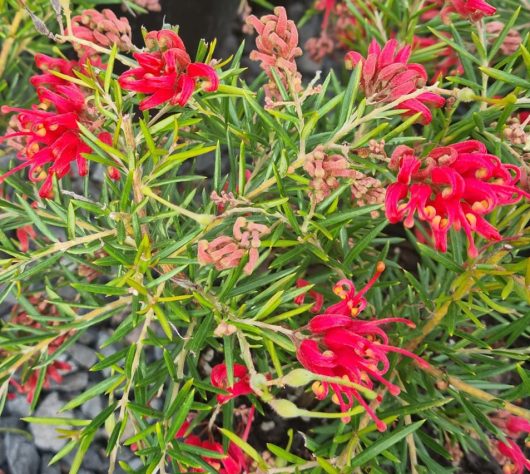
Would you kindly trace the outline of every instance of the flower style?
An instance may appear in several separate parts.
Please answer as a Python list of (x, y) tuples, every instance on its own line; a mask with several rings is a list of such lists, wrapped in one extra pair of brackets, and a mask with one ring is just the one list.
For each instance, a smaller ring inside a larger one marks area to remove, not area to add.
[(233, 237), (225, 236), (220, 236), (210, 242), (203, 240), (199, 241), (198, 246), (198, 260), (200, 265), (206, 265), (213, 264), (217, 270), (223, 270), (237, 267), (245, 255), (249, 255), (249, 259), (244, 268), (244, 272), (249, 276), (253, 271), (259, 258), (259, 253), (258, 249), (261, 243), (260, 238), (270, 232), (270, 228), (265, 225), (247, 221), (244, 217), (239, 217), (234, 224), (233, 229)]
[(473, 237), (474, 231), (489, 240), (501, 240), (502, 238), (497, 229), (487, 222), (484, 217), (498, 207), (516, 203), (524, 196), (530, 198), (529, 194), (516, 186), (521, 176), (520, 170), (516, 165), (503, 164), (498, 157), (488, 153), (484, 144), (471, 140), (448, 146), (434, 149), (423, 162), (414, 155), (414, 151), (406, 146), (398, 146), (391, 157), (390, 168), (398, 171), (397, 182), (388, 187), (385, 200), (386, 216), (391, 223), (402, 221), (407, 228), (414, 227), (414, 215), (418, 215), (419, 219), (428, 222), (431, 227), (436, 248), (444, 253), (447, 249), (447, 235), (451, 227), (458, 231), (463, 229), (469, 242), (468, 255), (475, 258), (478, 254)]
[(217, 394), (217, 401), (221, 404), (228, 402), (228, 401), (241, 395), (247, 395), (254, 392), (250, 386), (250, 380), (248, 370), (244, 365), (238, 364), (233, 364), (234, 385), (229, 386), (226, 364), (222, 363), (213, 367), (210, 375), (211, 379), (211, 384), (215, 387), (222, 389), (229, 394)]
[(252, 14), (246, 19), (247, 23), (255, 29), (258, 35), (256, 39), (257, 50), (253, 50), (250, 54), (250, 59), (261, 62), (261, 67), (269, 78), (269, 82), (264, 88), (266, 97), (269, 101), (281, 100), (281, 95), (275, 82), (272, 70), (274, 69), (286, 90), (296, 94), (301, 91), (301, 75), (297, 69), (295, 58), (302, 55), (302, 51), (298, 46), (298, 31), (294, 22), (287, 19), (287, 14), (284, 7), (276, 7), (273, 14), (263, 16), (259, 19)]
[[(85, 91), (77, 85), (51, 74), (50, 69), (74, 77), (73, 70), (80, 67), (77, 63), (60, 59), (50, 58), (44, 55), (36, 55), (36, 64), (45, 73), (31, 77), (31, 82), (37, 89), (37, 93), (40, 103), (30, 109), (2, 106), (2, 113), (16, 112), (17, 114), (10, 132), (3, 136), (0, 140), (14, 144), (22, 163), (0, 176), (0, 181), (29, 166), (29, 179), (34, 182), (42, 182), (39, 193), (42, 198), (52, 198), (53, 177), (60, 179), (70, 173), (72, 163), (76, 162), (79, 175), (84, 177), (88, 172), (87, 161), (82, 155), (93, 151), (81, 138), (78, 123), (81, 123), (96, 133), (102, 122), (96, 118), (95, 111), (86, 104)], [(98, 137), (104, 141), (106, 133), (100, 133)]]
[(140, 110), (146, 110), (167, 103), (174, 105), (184, 106), (197, 88), (198, 81), (202, 80), (202, 88), (207, 92), (213, 92), (217, 90), (219, 85), (219, 79), (215, 70), (207, 64), (191, 61), (184, 44), (178, 34), (171, 30), (150, 31), (146, 36), (145, 41), (149, 52), (136, 53), (132, 54), (139, 63), (139, 67), (131, 69), (120, 75), (119, 82), (124, 89), (134, 91), (148, 96), (140, 102)]
[(496, 12), (496, 8), (483, 0), (448, 0), (448, 5), (442, 12), (442, 17), (447, 15), (450, 12), (458, 13), (462, 17), (474, 21), (479, 21), (485, 16), (493, 16)]
[[(399, 50), (397, 41), (393, 39), (387, 42), (383, 48), (374, 39), (369, 47), (367, 58), (363, 58), (359, 53), (352, 51), (346, 54), (345, 60), (347, 69), (353, 69), (357, 64), (361, 64), (362, 69), (361, 80), (361, 85), (367, 98), (373, 103), (387, 103), (395, 101), (406, 95), (410, 94), (425, 86), (428, 78), (425, 68), (421, 64), (408, 63), (411, 53), (411, 46), (405, 46)], [(432, 120), (432, 113), (427, 106), (440, 107), (444, 105), (445, 101), (441, 96), (431, 92), (424, 92), (413, 98), (405, 100), (399, 103), (396, 108), (406, 110), (405, 115), (413, 115), (420, 112), (423, 124), (429, 124)]]
[[(315, 301), (313, 305), (309, 310), (314, 313), (318, 313), (321, 309), (324, 302), (324, 298), (322, 294), (312, 289), (307, 292), (299, 295), (294, 299), (294, 303), (298, 305), (304, 304), (305, 298), (307, 294)], [(302, 279), (298, 279), (296, 282), (296, 288), (303, 288), (312, 284), (306, 280)]]
[[(132, 47), (131, 36), (131, 28), (128, 20), (124, 17), (118, 18), (112, 10), (104, 8), (101, 12), (93, 9), (86, 9), (79, 15), (72, 17), (72, 35), (76, 37), (107, 48), (116, 43), (119, 50), (125, 52), (130, 51)], [(96, 50), (90, 47), (73, 41), (73, 46), (80, 58), (91, 58), (99, 55)]]
[[(364, 288), (356, 292), (354, 283), (349, 280), (340, 280), (334, 288), (334, 292), (341, 297), (342, 301), (327, 308), (324, 312), (311, 319), (307, 327), (311, 335), (300, 343), (297, 352), (298, 359), (307, 370), (320, 375), (341, 379), (371, 389), (375, 387), (375, 382), (381, 383), (394, 395), (399, 394), (400, 388), (383, 378), (391, 366), (387, 355), (392, 352), (399, 353), (413, 359), (419, 364), (424, 366), (428, 365), (423, 359), (404, 349), (390, 345), (388, 336), (380, 326), (390, 323), (403, 323), (412, 328), (416, 325), (405, 318), (389, 318), (377, 320), (354, 320), (367, 305), (364, 295), (375, 282), (385, 267), (381, 261), (377, 267), (377, 272)], [(327, 397), (331, 388), (333, 392), (332, 401), (340, 406), (341, 412), (348, 412), (356, 401), (363, 407), (376, 424), (378, 430), (384, 431), (386, 427), (356, 388), (338, 383), (317, 380), (312, 387), (316, 397), (321, 400)], [(345, 415), (344, 422), (350, 421)]]

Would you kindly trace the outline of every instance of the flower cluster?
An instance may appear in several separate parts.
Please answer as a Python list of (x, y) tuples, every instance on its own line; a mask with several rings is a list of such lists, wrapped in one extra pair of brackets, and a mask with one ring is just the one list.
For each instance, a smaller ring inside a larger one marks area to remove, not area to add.
[(496, 9), (484, 0), (427, 0), (424, 6), (430, 8), (424, 12), (421, 17), (423, 21), (428, 21), (440, 16), (445, 23), (449, 21), (448, 15), (451, 13), (458, 13), (462, 18), (474, 21), (479, 21), (485, 16), (490, 16), (496, 14)]
[(424, 366), (428, 365), (423, 359), (408, 351), (389, 344), (389, 338), (381, 326), (390, 323), (403, 323), (412, 328), (416, 325), (405, 318), (392, 318), (368, 320), (356, 319), (368, 304), (364, 296), (384, 270), (385, 266), (381, 261), (377, 266), (377, 272), (363, 289), (356, 293), (355, 284), (349, 280), (341, 280), (334, 286), (334, 291), (342, 300), (326, 308), (323, 313), (312, 318), (307, 327), (311, 335), (301, 341), (297, 350), (297, 356), (302, 365), (309, 371), (322, 376), (335, 378), (337, 382), (318, 381), (313, 384), (313, 391), (318, 399), (325, 399), (331, 388), (333, 392), (332, 401), (340, 406), (342, 412), (349, 412), (356, 400), (375, 422), (378, 430), (384, 431), (387, 427), (377, 416), (357, 388), (350, 385), (341, 384), (340, 380), (361, 386), (371, 390), (375, 387), (374, 381), (383, 384), (393, 396), (399, 394), (400, 389), (383, 377), (390, 368), (389, 353), (399, 353), (413, 359), (419, 364)]
[[(384, 203), (385, 197), (385, 190), (380, 180), (366, 175), (356, 170), (351, 187), (352, 199), (358, 207), (363, 207), (369, 205), (381, 204)], [(380, 213), (376, 210), (371, 212), (372, 217), (377, 217)]]
[(34, 182), (42, 182), (39, 193), (42, 198), (52, 198), (53, 178), (61, 179), (70, 173), (72, 164), (76, 162), (79, 176), (85, 176), (88, 172), (87, 161), (82, 155), (93, 151), (82, 139), (78, 123), (83, 124), (103, 141), (109, 142), (111, 137), (109, 133), (100, 131), (103, 122), (93, 107), (87, 105), (85, 89), (50, 72), (56, 71), (64, 75), (73, 77), (76, 69), (83, 71), (83, 67), (77, 62), (54, 58), (39, 53), (35, 57), (36, 66), (44, 73), (31, 77), (31, 84), (36, 87), (39, 103), (30, 109), (2, 106), (2, 113), (17, 112), (16, 120), (12, 121), (13, 127), (0, 141), (7, 140), (13, 141), (18, 152), (18, 156), (23, 162), (0, 177), (0, 181), (24, 168), (29, 167), (29, 179)]
[[(224, 449), (222, 444), (212, 439), (204, 440), (196, 434), (190, 433), (190, 421), (185, 421), (175, 436), (176, 440), (182, 440), (183, 443), (226, 456), (219, 458), (213, 458), (206, 455), (201, 455), (201, 459), (213, 468), (220, 474), (245, 474), (249, 473), (251, 462), (250, 458), (245, 454), (241, 448), (234, 443), (230, 442), (226, 451)], [(245, 441), (248, 439), (253, 420), (255, 410), (253, 406), (252, 408), (240, 411), (246, 428), (242, 430), (241, 438)], [(201, 468), (192, 468), (191, 470), (187, 469), (186, 472), (202, 473), (207, 472)]]
[(485, 16), (493, 16), (496, 12), (496, 8), (483, 0), (448, 0), (448, 5), (442, 14), (445, 15), (450, 12), (458, 13), (461, 17), (466, 18), (472, 21), (479, 21)]
[(530, 422), (520, 417), (512, 415), (505, 411), (501, 411), (491, 418), (494, 424), (500, 428), (504, 433), (506, 437), (506, 441), (497, 440), (492, 444), (491, 449), (492, 453), (500, 464), (503, 465), (503, 474), (523, 474), (526, 470), (530, 470), (530, 459), (527, 459), (521, 448), (517, 443), (517, 439), (524, 434), (530, 434)]
[(281, 95), (275, 82), (272, 70), (276, 72), (286, 90), (296, 94), (301, 91), (301, 75), (297, 69), (295, 58), (302, 55), (302, 51), (298, 46), (298, 31), (293, 21), (287, 19), (286, 9), (282, 7), (276, 7), (273, 14), (266, 15), (258, 19), (256, 16), (252, 15), (247, 18), (247, 23), (253, 27), (257, 33), (256, 44), (257, 50), (253, 50), (250, 55), (250, 59), (261, 62), (261, 66), (270, 80), (264, 87), (266, 97), (269, 102), (281, 99)]
[(326, 56), (330, 54), (337, 49), (346, 49), (353, 44), (358, 33), (362, 31), (356, 18), (350, 12), (347, 6), (343, 3), (339, 3), (334, 0), (318, 0), (315, 5), (316, 9), (324, 12), (320, 36), (311, 38), (305, 42), (305, 49), (313, 61), (320, 62)]
[(245, 255), (249, 257), (247, 264), (244, 267), (244, 272), (249, 276), (253, 271), (259, 258), (259, 254), (258, 249), (261, 243), (260, 238), (270, 233), (270, 229), (265, 225), (247, 221), (244, 217), (239, 217), (235, 222), (233, 228), (233, 237), (225, 236), (220, 236), (210, 242), (206, 240), (201, 240), (198, 244), (198, 260), (201, 265), (206, 265), (213, 264), (217, 270), (223, 270), (237, 267)]
[[(132, 50), (131, 33), (131, 27), (126, 17), (118, 18), (112, 10), (104, 8), (101, 12), (93, 9), (88, 9), (72, 18), (72, 35), (76, 37), (107, 48), (116, 43), (119, 50), (126, 52)], [(73, 46), (80, 58), (95, 58), (99, 53), (89, 46), (77, 42), (73, 42)]]
[[(347, 68), (352, 69), (358, 64), (362, 66), (361, 85), (368, 100), (372, 103), (388, 103), (396, 101), (407, 95), (412, 93), (425, 86), (428, 78), (425, 69), (422, 65), (408, 62), (411, 54), (411, 46), (406, 46), (400, 49), (396, 40), (392, 39), (386, 43), (383, 49), (374, 39), (370, 45), (366, 59), (354, 51), (347, 53), (345, 60)], [(421, 114), (422, 122), (426, 125), (432, 121), (432, 114), (428, 106), (440, 107), (444, 105), (445, 101), (442, 97), (432, 92), (422, 92), (415, 97), (400, 101), (396, 108), (405, 110), (407, 115)]]
[(474, 231), (489, 240), (501, 240), (501, 236), (495, 227), (488, 223), (484, 217), (500, 206), (517, 203), (524, 195), (530, 199), (530, 195), (516, 186), (520, 178), (521, 172), (517, 166), (502, 163), (499, 158), (488, 153), (485, 145), (477, 141), (471, 140), (452, 145), (433, 149), (424, 161), (416, 157), (413, 149), (406, 146), (398, 146), (391, 157), (390, 168), (398, 171), (397, 182), (388, 187), (385, 200), (387, 218), (392, 223), (403, 221), (406, 227), (413, 227), (416, 213), (420, 220), (428, 222), (431, 227), (436, 248), (444, 253), (447, 249), (447, 234), (451, 228), (464, 231), (469, 243), (468, 255), (475, 258), (478, 253), (473, 236)]
[[(50, 379), (60, 384), (62, 381), (61, 371), (70, 371), (71, 367), (69, 363), (55, 359), (52, 363), (42, 369), (32, 369), (25, 375), (25, 379), (22, 383), (12, 378), (8, 381), (16, 390), (19, 394), (25, 394), (29, 403), (33, 401), (38, 381), (42, 370), (45, 371), (43, 387), (50, 388)], [(44, 295), (37, 293), (29, 298), (29, 303), (33, 305), (36, 311), (40, 314), (47, 317), (59, 316), (57, 308), (44, 300)], [(41, 327), (40, 323), (32, 318), (27, 312), (17, 305), (13, 309), (12, 323), (21, 327), (37, 329)], [(55, 338), (47, 347), (47, 353), (50, 355), (56, 352), (62, 345), (68, 337), (68, 334)], [(15, 394), (10, 394), (10, 398), (14, 398)]]
[(180, 37), (172, 30), (151, 31), (146, 35), (145, 40), (149, 52), (136, 53), (132, 54), (139, 63), (139, 67), (131, 69), (120, 76), (119, 83), (125, 89), (140, 93), (148, 96), (140, 102), (140, 110), (146, 110), (167, 103), (174, 105), (184, 106), (197, 88), (198, 81), (202, 80), (202, 88), (207, 92), (213, 92), (217, 90), (219, 85), (218, 75), (212, 67), (204, 63), (192, 62)]
[(351, 168), (347, 159), (341, 155), (328, 155), (324, 150), (323, 146), (319, 145), (310, 153), (305, 156), (304, 169), (312, 179), (310, 185), (310, 195), (313, 196), (316, 202), (320, 202), (330, 195), (332, 191), (338, 188), (340, 184), (337, 178), (348, 178), (353, 179), (357, 177), (357, 172)]

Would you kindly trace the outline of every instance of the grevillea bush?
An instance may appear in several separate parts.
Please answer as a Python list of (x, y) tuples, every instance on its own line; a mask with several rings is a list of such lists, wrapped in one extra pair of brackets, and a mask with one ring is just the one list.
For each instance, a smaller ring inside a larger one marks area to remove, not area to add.
[[(105, 436), (111, 472), (307, 473), (451, 473), (468, 454), (495, 460), (505, 474), (520, 474), (530, 467), (523, 440), (530, 433), (528, 347), (530, 316), (530, 154), (530, 80), (529, 3), (509, 0), (317, 1), (300, 22), (321, 21), (321, 34), (301, 45), (297, 26), (281, 6), (259, 17), (243, 8), (249, 40), (228, 58), (217, 57), (214, 43), (201, 43), (194, 56), (173, 26), (143, 32), (144, 44), (133, 45), (128, 21), (109, 10), (72, 10), (67, 0), (53, 0), (49, 16), (27, 8), (38, 33), (45, 36), (49, 50), (38, 49), (26, 93), (31, 105), (5, 100), (2, 106), (4, 168), (2, 172), (0, 300), (18, 301), (0, 326), (0, 408), (9, 398), (26, 397), (35, 410), (43, 393), (72, 369), (68, 350), (89, 330), (113, 329), (90, 370), (100, 380), (64, 404), (64, 418), (26, 417), (29, 423), (52, 425), (69, 440), (52, 462), (72, 454), (71, 473), (77, 472), (95, 436)], [(338, 67), (306, 78), (296, 63), (305, 54)], [(100, 395), (108, 401), (94, 419), (81, 418), (77, 409)], [(272, 443), (258, 427), (271, 421), (282, 427)], [(263, 73), (251, 78), (243, 66), (253, 60)], [(131, 468), (123, 453), (133, 452), (143, 468)]]

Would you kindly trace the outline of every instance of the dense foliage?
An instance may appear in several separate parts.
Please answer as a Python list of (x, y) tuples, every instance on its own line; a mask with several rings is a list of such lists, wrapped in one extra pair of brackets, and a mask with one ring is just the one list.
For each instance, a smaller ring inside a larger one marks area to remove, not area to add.
[[(0, 301), (14, 297), (18, 303), (0, 325), (0, 407), (8, 397), (26, 396), (35, 408), (43, 391), (71, 369), (66, 351), (90, 328), (114, 328), (91, 370), (101, 380), (70, 400), (62, 410), (69, 413), (103, 393), (109, 402), (95, 419), (28, 417), (30, 423), (52, 424), (70, 439), (53, 461), (76, 451), (71, 472), (77, 472), (98, 430), (105, 429), (110, 467), (133, 471), (119, 454), (132, 449), (144, 466), (140, 472), (197, 472), (246, 473), (453, 472), (466, 452), (495, 458), (507, 474), (529, 469), (521, 438), (530, 432), (528, 349), (530, 310), (529, 158), (530, 50), (528, 30), (530, 5), (512, 0), (377, 0), (318, 1), (300, 21), (300, 26), (320, 14), (322, 34), (300, 45), (297, 27), (281, 6), (260, 17), (243, 10), (252, 50), (247, 60), (244, 44), (229, 58), (217, 58), (214, 44), (201, 43), (193, 59), (174, 27), (144, 32), (144, 45), (133, 45), (128, 21), (109, 10), (87, 10), (90, 5), (56, 1), (4, 5), (0, 62), (4, 168), (2, 175)], [(341, 66), (311, 78), (303, 77), (296, 64), (303, 54)], [(282, 442), (275, 445), (252, 429), (260, 422), (286, 418)], [(241, 62), (257, 61), (263, 73), (252, 79)]]

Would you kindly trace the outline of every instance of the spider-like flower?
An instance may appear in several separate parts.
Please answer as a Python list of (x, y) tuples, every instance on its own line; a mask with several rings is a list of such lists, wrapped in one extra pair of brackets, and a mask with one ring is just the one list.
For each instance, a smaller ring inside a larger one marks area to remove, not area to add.
[(272, 68), (276, 72), (287, 91), (298, 93), (302, 89), (301, 82), (301, 75), (297, 69), (295, 58), (302, 55), (302, 51), (298, 46), (298, 31), (295, 24), (292, 20), (288, 20), (286, 11), (284, 7), (276, 7), (273, 14), (265, 15), (260, 18), (252, 15), (247, 18), (247, 23), (255, 29), (258, 35), (256, 39), (256, 49), (250, 53), (250, 59), (261, 62), (261, 66), (269, 79), (269, 83), (264, 86), (265, 96), (270, 100), (281, 100), (281, 95), (275, 83)]
[(222, 389), (229, 394), (217, 394), (217, 401), (221, 404), (228, 402), (228, 401), (241, 395), (246, 395), (254, 392), (250, 386), (250, 380), (248, 370), (245, 365), (237, 364), (233, 364), (233, 371), (234, 383), (230, 387), (228, 380), (228, 376), (226, 364), (222, 363), (213, 367), (210, 376), (211, 380), (211, 384), (215, 387)]
[[(93, 9), (87, 9), (72, 18), (72, 30), (73, 36), (90, 42), (103, 47), (109, 47), (116, 43), (119, 50), (127, 52), (132, 48), (131, 35), (131, 28), (128, 20), (124, 17), (118, 18), (112, 10), (104, 8), (101, 12)], [(81, 58), (97, 56), (99, 53), (89, 46), (74, 42), (73, 47)]]
[[(393, 396), (399, 394), (400, 388), (383, 378), (390, 368), (389, 353), (399, 353), (413, 359), (423, 366), (429, 366), (424, 360), (407, 350), (391, 345), (388, 336), (380, 326), (391, 323), (403, 323), (410, 327), (415, 327), (414, 323), (404, 318), (389, 318), (377, 320), (364, 320), (354, 319), (367, 305), (364, 295), (375, 282), (384, 269), (382, 261), (377, 267), (377, 272), (364, 288), (356, 293), (354, 283), (346, 279), (339, 281), (334, 290), (343, 300), (327, 308), (324, 313), (313, 317), (307, 326), (310, 336), (302, 340), (297, 350), (297, 356), (302, 365), (308, 370), (316, 374), (336, 378), (359, 385), (371, 390), (375, 388), (375, 382), (383, 384)], [(356, 401), (360, 404), (374, 421), (379, 431), (384, 431), (386, 427), (356, 388), (338, 383), (323, 381), (318, 381), (313, 384), (313, 391), (319, 400), (326, 398), (330, 390), (333, 391), (332, 401), (340, 406), (341, 412), (348, 412)], [(349, 421), (346, 416), (343, 421)]]
[(503, 163), (497, 156), (489, 154), (484, 144), (474, 140), (433, 149), (424, 161), (416, 157), (413, 150), (406, 146), (398, 146), (391, 157), (390, 168), (398, 171), (397, 182), (388, 187), (385, 200), (387, 218), (392, 223), (403, 221), (406, 227), (413, 227), (415, 214), (422, 220), (428, 222), (431, 227), (436, 248), (444, 253), (447, 249), (447, 235), (450, 229), (463, 230), (469, 242), (468, 255), (475, 258), (478, 254), (473, 236), (475, 232), (487, 239), (497, 241), (503, 239), (497, 229), (485, 220), (485, 216), (500, 206), (517, 203), (523, 196), (530, 198), (529, 194), (516, 186), (522, 173), (517, 166)]
[(215, 70), (207, 64), (191, 61), (184, 44), (178, 34), (171, 30), (150, 31), (146, 36), (145, 41), (149, 52), (136, 53), (132, 54), (139, 63), (139, 67), (131, 69), (120, 76), (119, 83), (124, 89), (134, 91), (148, 96), (140, 102), (140, 110), (146, 110), (167, 103), (174, 105), (184, 106), (195, 91), (200, 80), (202, 80), (202, 88), (207, 92), (217, 91), (219, 84), (219, 79)]
[[(411, 46), (406, 46), (398, 49), (398, 42), (392, 38), (381, 48), (377, 41), (373, 40), (369, 47), (366, 59), (359, 52), (351, 51), (346, 54), (345, 61), (347, 69), (353, 69), (357, 64), (361, 64), (362, 69), (361, 78), (361, 85), (368, 100), (372, 103), (388, 103), (393, 102), (424, 87), (428, 79), (427, 72), (422, 65), (408, 62), (411, 54)], [(428, 106), (439, 107), (443, 106), (445, 101), (442, 97), (432, 92), (424, 92), (415, 97), (404, 100), (398, 104), (395, 108), (406, 110), (405, 115), (413, 115), (419, 112), (423, 123), (428, 125), (432, 120), (432, 114)]]
[(206, 265), (213, 264), (217, 270), (223, 270), (237, 267), (243, 258), (248, 255), (249, 259), (244, 268), (244, 272), (248, 275), (252, 273), (259, 259), (259, 248), (261, 244), (261, 237), (269, 233), (271, 229), (265, 225), (247, 221), (244, 217), (239, 217), (235, 222), (233, 228), (233, 237), (223, 235), (216, 238), (212, 241), (202, 240), (198, 242), (198, 260), (201, 265)]
[(479, 21), (485, 16), (493, 16), (496, 12), (496, 8), (483, 0), (449, 0), (449, 4), (442, 13), (443, 16), (449, 12), (457, 12), (459, 15), (472, 21)]
[(39, 193), (42, 198), (52, 198), (53, 177), (61, 179), (70, 173), (72, 164), (76, 162), (79, 176), (85, 176), (88, 172), (87, 161), (82, 155), (93, 151), (81, 138), (78, 122), (87, 127), (103, 141), (109, 142), (110, 133), (102, 132), (98, 133), (98, 129), (102, 124), (93, 109), (86, 104), (86, 92), (79, 86), (54, 75), (49, 71), (55, 71), (74, 77), (74, 69), (84, 70), (80, 64), (62, 59), (50, 58), (44, 55), (37, 55), (35, 59), (37, 65), (44, 73), (32, 77), (31, 82), (37, 89), (37, 93), (40, 103), (29, 109), (5, 106), (0, 109), (3, 113), (17, 112), (17, 114), (11, 122), (12, 126), (7, 134), (0, 137), (0, 141), (6, 141), (14, 146), (18, 152), (17, 157), (23, 161), (0, 177), (0, 181), (29, 166), (29, 179), (34, 182), (42, 182)]
[[(36, 369), (30, 368), (20, 378), (20, 382), (12, 378), (9, 381), (19, 394), (25, 394), (29, 403), (33, 401), (37, 385), (41, 375), (41, 371), (44, 371), (44, 379), (43, 388), (50, 388), (50, 379), (60, 384), (62, 381), (62, 376), (60, 372), (69, 371), (73, 368), (65, 361), (55, 360), (45, 367)], [(29, 298), (29, 303), (33, 305), (36, 311), (40, 314), (50, 319), (50, 325), (55, 325), (59, 323), (50, 317), (58, 317), (59, 313), (56, 306), (50, 304), (46, 301), (41, 293), (36, 293)], [(40, 328), (41, 324), (33, 318), (23, 309), (15, 304), (13, 311), (12, 323), (22, 328), (26, 327), (36, 329)], [(46, 348), (47, 353), (50, 355), (56, 352), (64, 343), (70, 334), (64, 334), (52, 340)], [(14, 398), (15, 394), (10, 392), (9, 398)]]

